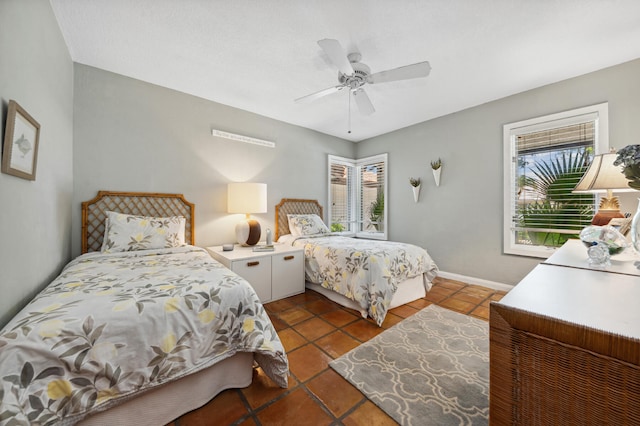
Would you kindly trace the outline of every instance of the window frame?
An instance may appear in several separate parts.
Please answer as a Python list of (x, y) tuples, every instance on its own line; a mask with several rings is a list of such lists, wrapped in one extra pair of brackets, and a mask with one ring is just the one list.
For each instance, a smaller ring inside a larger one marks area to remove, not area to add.
[[(517, 244), (513, 227), (513, 219), (516, 214), (513, 198), (516, 186), (517, 164), (516, 139), (517, 134), (540, 131), (557, 128), (568, 125), (594, 121), (595, 130), (594, 155), (609, 152), (608, 121), (608, 102), (602, 103), (561, 112), (510, 123), (503, 125), (503, 249), (504, 254), (508, 254), (533, 257), (546, 258), (553, 254), (557, 248), (539, 245), (531, 245)], [(597, 205), (599, 197), (595, 196), (594, 209)]]
[[(356, 160), (333, 155), (328, 155), (327, 169), (328, 173), (328, 208), (327, 210), (328, 224), (329, 228), (333, 222), (332, 213), (332, 208), (333, 202), (332, 198), (331, 177), (332, 165), (343, 165), (353, 168), (353, 185), (347, 183), (348, 197), (348, 203), (350, 207), (347, 212), (349, 216), (347, 220), (349, 229), (340, 233), (346, 235), (350, 235), (360, 238), (383, 240), (388, 240), (388, 153), (383, 153)], [(384, 210), (383, 217), (383, 231), (361, 231), (360, 229), (366, 220), (360, 218), (364, 216), (363, 208), (360, 195), (363, 187), (362, 183), (361, 174), (361, 169), (369, 164), (384, 162), (383, 181)]]

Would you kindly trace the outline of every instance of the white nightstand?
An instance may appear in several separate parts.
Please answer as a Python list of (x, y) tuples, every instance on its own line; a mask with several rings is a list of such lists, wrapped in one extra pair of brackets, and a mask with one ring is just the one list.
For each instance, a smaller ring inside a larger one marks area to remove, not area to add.
[(223, 251), (221, 246), (206, 247), (206, 249), (214, 259), (244, 278), (250, 283), (263, 303), (280, 299), (293, 295), (305, 292), (304, 265), (304, 249), (281, 244), (274, 244), (275, 251), (265, 252), (254, 252), (252, 247), (235, 246), (233, 251)]

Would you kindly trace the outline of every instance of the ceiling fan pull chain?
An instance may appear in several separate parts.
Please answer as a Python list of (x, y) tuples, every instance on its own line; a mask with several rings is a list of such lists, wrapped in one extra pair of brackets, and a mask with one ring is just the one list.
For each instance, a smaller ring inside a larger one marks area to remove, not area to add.
[(348, 134), (351, 134), (351, 90), (347, 90), (348, 102)]

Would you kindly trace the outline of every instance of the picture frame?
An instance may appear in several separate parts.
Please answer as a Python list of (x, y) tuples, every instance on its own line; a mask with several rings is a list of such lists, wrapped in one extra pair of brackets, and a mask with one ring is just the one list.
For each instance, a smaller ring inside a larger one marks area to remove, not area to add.
[(28, 180), (34, 181), (36, 177), (37, 158), (39, 141), (40, 125), (31, 115), (14, 100), (9, 100), (5, 133), (1, 168), (1, 172)]

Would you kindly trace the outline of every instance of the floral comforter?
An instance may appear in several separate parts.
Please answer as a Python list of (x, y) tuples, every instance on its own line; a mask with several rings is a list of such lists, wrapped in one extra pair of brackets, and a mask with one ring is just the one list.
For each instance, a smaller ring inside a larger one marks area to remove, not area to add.
[(336, 292), (358, 303), (378, 325), (381, 325), (385, 317), (391, 300), (397, 289), (397, 285), (405, 280), (425, 273), (426, 285), (436, 276), (437, 268), (427, 251), (420, 247), (410, 244), (385, 241), (360, 239), (335, 235), (323, 236), (307, 236), (291, 239), (291, 245), (304, 247), (306, 279), (323, 287)]
[(278, 385), (287, 387), (288, 362), (281, 342), (256, 294), (246, 281), (210, 258), (205, 250), (192, 246), (177, 248), (108, 254), (92, 253), (80, 256), (68, 264), (59, 276), (19, 313), (0, 333), (0, 424), (72, 424), (91, 413), (105, 409), (134, 394), (197, 372), (239, 352), (253, 352), (255, 360)]

